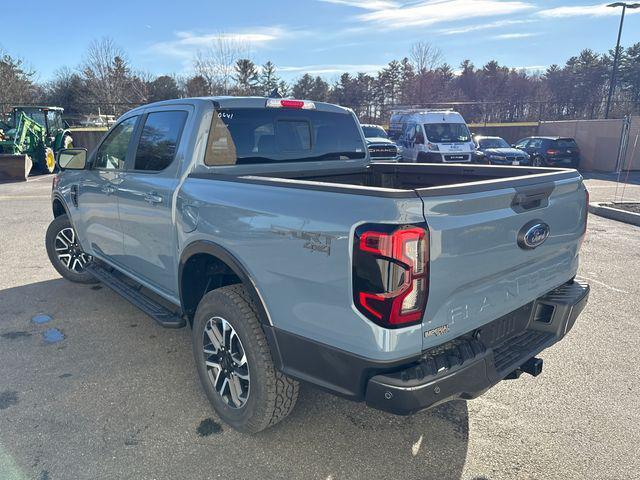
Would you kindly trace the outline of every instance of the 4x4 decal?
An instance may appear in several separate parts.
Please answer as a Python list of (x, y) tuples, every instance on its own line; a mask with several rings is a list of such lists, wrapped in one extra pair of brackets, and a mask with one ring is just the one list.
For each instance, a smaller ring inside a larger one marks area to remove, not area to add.
[(280, 227), (272, 226), (271, 231), (275, 234), (296, 239), (302, 240), (305, 242), (302, 247), (314, 251), (324, 253), (329, 256), (331, 252), (331, 241), (337, 238), (335, 236), (320, 232), (311, 232)]

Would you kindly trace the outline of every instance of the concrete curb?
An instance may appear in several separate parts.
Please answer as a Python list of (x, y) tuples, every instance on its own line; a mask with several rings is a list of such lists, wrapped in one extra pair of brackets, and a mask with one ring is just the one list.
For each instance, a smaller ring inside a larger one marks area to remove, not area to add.
[[(640, 214), (621, 210), (604, 205), (610, 202), (591, 202), (588, 209), (590, 213), (603, 217), (638, 226), (640, 226)], [(633, 202), (625, 202), (629, 204)]]

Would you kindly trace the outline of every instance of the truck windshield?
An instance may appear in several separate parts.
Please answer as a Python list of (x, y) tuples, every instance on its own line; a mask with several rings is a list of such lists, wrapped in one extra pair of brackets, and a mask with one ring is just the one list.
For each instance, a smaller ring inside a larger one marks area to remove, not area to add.
[(388, 138), (387, 134), (383, 128), (379, 126), (362, 126), (363, 133), (366, 138)]
[(424, 124), (425, 131), (427, 138), (430, 142), (437, 143), (470, 142), (470, 133), (465, 123), (435, 123), (433, 124)]
[[(22, 110), (24, 114), (30, 118), (43, 127), (45, 126), (45, 114), (42, 110), (36, 109), (28, 109)], [(15, 111), (16, 119), (19, 114), (19, 110)]]
[(359, 127), (352, 114), (290, 109), (246, 108), (237, 109), (220, 109), (214, 113), (214, 125), (211, 132), (205, 161), (206, 165), (224, 165), (268, 163), (294, 161), (365, 159), (366, 153)]

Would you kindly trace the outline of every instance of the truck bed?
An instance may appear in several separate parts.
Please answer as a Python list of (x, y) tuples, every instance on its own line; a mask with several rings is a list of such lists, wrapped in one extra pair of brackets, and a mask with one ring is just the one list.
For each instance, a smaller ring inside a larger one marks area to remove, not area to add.
[(399, 197), (414, 196), (416, 192), (422, 197), (438, 195), (471, 193), (511, 187), (531, 186), (564, 179), (579, 178), (579, 173), (573, 169), (474, 165), (407, 164), (387, 163), (376, 163), (365, 167), (314, 170), (269, 172), (239, 176), (237, 180), (256, 183), (320, 190), (370, 195)]

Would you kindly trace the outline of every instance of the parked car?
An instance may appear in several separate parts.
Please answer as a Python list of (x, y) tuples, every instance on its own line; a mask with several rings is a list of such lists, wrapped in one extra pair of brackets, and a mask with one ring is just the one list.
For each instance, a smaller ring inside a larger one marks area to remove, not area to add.
[(395, 162), (399, 160), (398, 147), (392, 140), (390, 140), (387, 133), (382, 126), (371, 124), (361, 124), (362, 129), (370, 156), (372, 161), (376, 161)]
[(53, 220), (46, 231), (46, 250), (55, 269), (65, 278), (78, 283), (103, 282), (165, 327), (190, 327), (196, 369), (206, 395), (222, 421), (243, 432), (257, 432), (287, 417), (298, 396), (298, 381), (308, 382), (340, 395), (395, 414), (409, 414), (455, 398), (472, 399), (505, 378), (540, 374), (543, 362), (535, 356), (567, 335), (588, 298), (589, 286), (574, 280), (587, 220), (587, 194), (579, 172), (548, 168), (538, 172), (514, 167), (371, 163), (357, 119), (351, 110), (330, 104), (279, 98), (216, 97), (165, 101), (136, 108), (123, 115), (91, 154), (82, 148), (61, 151), (52, 191)]
[(576, 141), (572, 138), (558, 137), (548, 137), (539, 136), (535, 137), (528, 137), (518, 141), (513, 147), (523, 150), (529, 154), (531, 158), (531, 162), (533, 166), (551, 166), (569, 168), (578, 168), (580, 163), (580, 151)]
[(462, 116), (458, 113), (451, 110), (412, 110), (393, 112), (390, 121), (390, 131), (396, 132), (401, 131), (399, 142), (402, 148), (403, 161), (414, 163), (466, 163), (471, 162), (475, 146), (472, 141), (470, 132)]
[(474, 136), (474, 142), (476, 146), (475, 158), (478, 163), (482, 163), (502, 165), (530, 165), (530, 158), (528, 154), (522, 150), (511, 147), (502, 137), (480, 136)]

